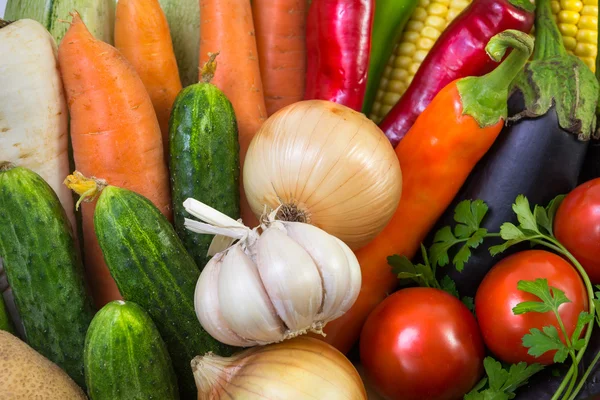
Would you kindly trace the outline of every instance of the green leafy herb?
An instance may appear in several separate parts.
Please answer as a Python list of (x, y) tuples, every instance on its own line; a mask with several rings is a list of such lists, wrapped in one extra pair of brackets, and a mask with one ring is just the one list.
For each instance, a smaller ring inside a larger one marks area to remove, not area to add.
[(453, 232), (450, 227), (445, 227), (436, 232), (433, 243), (429, 251), (429, 255), (432, 265), (437, 266), (445, 266), (450, 262), (449, 251), (452, 247), (458, 244), (463, 244), (456, 253), (452, 261), (458, 271), (462, 271), (471, 254), (471, 249), (477, 248), (483, 241), (487, 234), (487, 230), (479, 227), (488, 210), (488, 206), (482, 200), (464, 200), (458, 204), (455, 210), (454, 219), (457, 223)]
[(569, 354), (569, 348), (560, 340), (557, 329), (551, 325), (543, 327), (543, 332), (536, 328), (531, 329), (529, 334), (525, 335), (522, 340), (524, 346), (528, 348), (528, 354), (529, 354), (535, 357), (539, 357), (549, 351), (556, 350), (554, 358), (554, 362), (561, 363), (565, 361)]
[(484, 361), (484, 366), (487, 377), (482, 379), (464, 398), (464, 400), (509, 400), (515, 397), (515, 390), (521, 386), (527, 383), (529, 378), (543, 369), (542, 365), (536, 363), (528, 365), (524, 362), (517, 364), (511, 365), (508, 369), (502, 366), (502, 364), (491, 357), (486, 357)]

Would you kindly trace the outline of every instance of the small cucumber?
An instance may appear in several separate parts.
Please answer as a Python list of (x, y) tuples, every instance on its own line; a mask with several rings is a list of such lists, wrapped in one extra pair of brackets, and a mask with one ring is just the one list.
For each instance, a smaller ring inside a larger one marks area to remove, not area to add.
[(144, 400), (148, 399), (173, 400), (179, 399), (176, 376), (166, 346), (150, 316), (139, 306), (132, 302), (114, 301), (107, 304), (96, 314), (87, 332), (84, 355), (85, 376), (89, 395), (92, 400)]
[(22, 167), (16, 167), (9, 163), (0, 163), (0, 255), (24, 329), (27, 343), (44, 356), (64, 369), (81, 387), (85, 387), (83, 364), (83, 351), (86, 333), (93, 316), (92, 304), (84, 283), (82, 262), (76, 246), (71, 226), (64, 210), (55, 192), (37, 173)]
[(195, 288), (200, 272), (168, 221), (148, 199), (132, 191), (112, 186), (105, 186), (98, 198), (94, 214), (95, 231), (107, 265), (124, 299), (138, 304), (149, 314), (156, 325), (169, 350), (178, 379), (181, 398), (187, 399), (197, 398), (197, 390), (189, 362), (197, 355), (211, 351), (221, 355), (230, 355), (233, 349), (217, 341), (203, 330), (196, 316), (194, 306), (194, 296)]
[(170, 121), (170, 167), (175, 230), (201, 270), (210, 259), (206, 253), (214, 236), (191, 232), (184, 227), (184, 218), (192, 218), (184, 209), (183, 202), (190, 197), (200, 201), (235, 219), (240, 218), (239, 173), (239, 149), (236, 117), (231, 103), (217, 87), (209, 83), (197, 83), (186, 88), (178, 95), (174, 103)]

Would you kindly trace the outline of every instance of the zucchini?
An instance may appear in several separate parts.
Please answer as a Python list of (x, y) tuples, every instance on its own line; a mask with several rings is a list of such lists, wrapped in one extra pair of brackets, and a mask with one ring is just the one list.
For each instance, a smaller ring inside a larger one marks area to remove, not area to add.
[(171, 360), (164, 343), (149, 315), (138, 305), (132, 302), (114, 301), (107, 304), (96, 314), (87, 332), (84, 355), (85, 376), (89, 395), (92, 400), (144, 400), (149, 399), (174, 400), (179, 399), (176, 377)]
[(196, 199), (235, 219), (240, 218), (239, 172), (239, 151), (237, 122), (232, 104), (217, 87), (209, 83), (198, 83), (185, 88), (177, 97), (173, 106), (170, 122), (170, 170), (175, 230), (201, 270), (211, 258), (206, 255), (214, 236), (194, 233), (184, 228), (184, 219), (192, 217), (184, 210), (183, 203), (188, 197)]
[(5, 162), (0, 165), (0, 252), (7, 277), (24, 330), (27, 343), (44, 356), (64, 369), (76, 383), (85, 388), (83, 353), (86, 332), (93, 316), (92, 304), (85, 287), (83, 276), (83, 266), (67, 216), (54, 191), (38, 174), (24, 167), (17, 167)]
[(115, 0), (7, 0), (4, 19), (12, 21), (22, 19), (32, 19), (37, 21), (45, 27), (59, 44), (70, 25), (64, 21), (70, 20), (69, 13), (77, 9), (89, 31), (98, 39), (110, 44), (114, 43)]
[(178, 66), (180, 77), (183, 87), (198, 82), (199, 50), (200, 20), (199, 0), (159, 0), (159, 1), (168, 21), (175, 54)]
[(194, 296), (195, 288), (200, 272), (168, 221), (148, 199), (132, 191), (112, 186), (106, 186), (99, 195), (94, 214), (94, 223), (95, 231), (107, 265), (124, 299), (135, 302), (147, 311), (155, 323), (169, 350), (179, 382), (179, 387), (182, 398), (195, 398), (197, 394), (195, 383), (189, 362), (197, 355), (211, 351), (223, 355), (229, 355), (233, 349), (217, 341), (203, 330), (196, 316), (194, 306)]

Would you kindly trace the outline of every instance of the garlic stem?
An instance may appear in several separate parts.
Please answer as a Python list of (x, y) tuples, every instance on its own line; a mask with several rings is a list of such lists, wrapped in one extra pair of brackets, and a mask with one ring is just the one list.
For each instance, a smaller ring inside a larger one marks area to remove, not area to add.
[(225, 236), (236, 239), (240, 240), (246, 238), (249, 234), (250, 230), (245, 227), (243, 229), (238, 227), (225, 227), (207, 224), (186, 218), (184, 220), (184, 227), (191, 231), (198, 233), (205, 234), (209, 234)]
[(186, 211), (192, 215), (209, 224), (221, 227), (229, 227), (242, 228), (247, 230), (251, 230), (240, 222), (199, 201), (192, 198), (189, 198), (184, 201), (183, 205)]

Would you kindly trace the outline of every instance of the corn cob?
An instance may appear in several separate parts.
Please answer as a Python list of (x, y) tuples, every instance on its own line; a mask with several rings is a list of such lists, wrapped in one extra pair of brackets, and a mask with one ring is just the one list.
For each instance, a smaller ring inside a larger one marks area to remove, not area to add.
[(562, 36), (565, 47), (569, 53), (577, 56), (595, 72), (595, 66), (597, 53), (598, 17), (598, 5), (597, 0), (552, 0), (551, 5), (552, 11)]
[(427, 54), (443, 31), (455, 17), (467, 7), (471, 0), (420, 0), (418, 5), (406, 26), (402, 35), (396, 44), (392, 55), (384, 71), (371, 113), (369, 117), (377, 123), (382, 119), (396, 103), (407, 88)]

